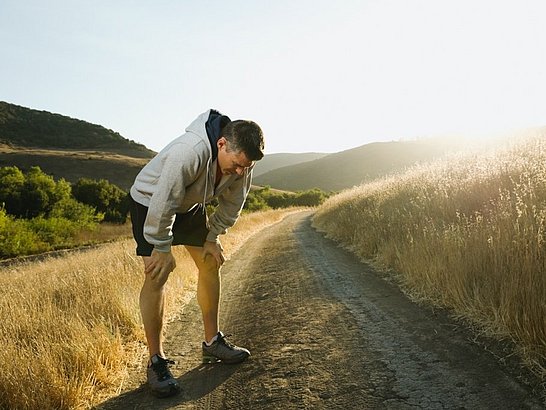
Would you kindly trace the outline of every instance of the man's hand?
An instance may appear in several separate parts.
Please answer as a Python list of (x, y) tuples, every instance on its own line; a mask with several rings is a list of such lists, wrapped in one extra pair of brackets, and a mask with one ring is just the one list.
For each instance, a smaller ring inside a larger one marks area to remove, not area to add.
[(152, 280), (162, 283), (165, 283), (167, 279), (169, 274), (173, 271), (176, 266), (175, 260), (171, 252), (160, 252), (153, 250), (150, 257), (144, 257), (145, 269), (145, 274), (150, 275)]
[(208, 255), (213, 256), (216, 261), (218, 270), (225, 261), (223, 253), (223, 249), (220, 242), (218, 240), (214, 242), (206, 241), (203, 246), (203, 261), (205, 261)]

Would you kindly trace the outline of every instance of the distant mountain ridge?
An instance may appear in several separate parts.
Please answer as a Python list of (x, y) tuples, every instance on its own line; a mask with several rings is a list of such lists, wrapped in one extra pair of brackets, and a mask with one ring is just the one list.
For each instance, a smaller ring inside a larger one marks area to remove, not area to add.
[(296, 164), (310, 161), (321, 158), (327, 155), (326, 153), (278, 153), (265, 155), (264, 158), (257, 162), (252, 173), (254, 177), (264, 174), (275, 169)]
[(306, 190), (314, 188), (319, 188), (326, 191), (339, 191), (377, 178), (391, 173), (401, 171), (419, 162), (426, 162), (443, 155), (453, 149), (449, 145), (438, 143), (438, 141), (422, 141), (377, 142), (332, 154), (307, 162), (279, 168), (263, 174), (253, 180), (258, 185), (268, 185), (274, 188), (293, 191)]
[(89, 149), (110, 152), (142, 158), (149, 158), (156, 153), (142, 145), (123, 137), (118, 133), (99, 125), (89, 123), (85, 121), (58, 114), (28, 108), (5, 102), (0, 100), (0, 143), (11, 146), (35, 148), (80, 150)]

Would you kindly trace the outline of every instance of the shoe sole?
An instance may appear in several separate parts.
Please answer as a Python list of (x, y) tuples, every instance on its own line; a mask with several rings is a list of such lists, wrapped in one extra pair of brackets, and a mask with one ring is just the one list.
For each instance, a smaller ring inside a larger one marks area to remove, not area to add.
[(172, 386), (171, 386), (169, 390), (170, 391), (160, 391), (154, 390), (150, 387), (149, 387), (152, 394), (153, 395), (158, 398), (165, 398), (174, 396), (180, 393), (181, 391), (180, 387)]
[(212, 364), (222, 362), (220, 363), (231, 364), (235, 364), (240, 363), (246, 360), (249, 356), (250, 355), (246, 355), (240, 358), (229, 360), (224, 359), (224, 360), (212, 355), (206, 355), (204, 354), (202, 358), (202, 363), (205, 364)]

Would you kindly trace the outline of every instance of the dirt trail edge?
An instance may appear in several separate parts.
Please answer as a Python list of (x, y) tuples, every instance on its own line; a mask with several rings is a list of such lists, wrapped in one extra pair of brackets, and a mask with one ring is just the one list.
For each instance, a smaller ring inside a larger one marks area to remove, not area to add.
[(178, 362), (173, 372), (185, 390), (180, 396), (167, 399), (155, 399), (146, 392), (142, 370), (121, 395), (103, 404), (100, 409), (453, 409), (544, 409), (544, 404), (536, 393), (506, 366), (501, 366), (494, 355), (470, 341), (471, 334), (445, 315), (412, 303), (394, 286), (381, 279), (371, 268), (311, 228), (311, 212), (302, 212), (289, 217), (252, 238), (223, 267), (222, 328), (233, 335), (233, 341), (250, 349), (253, 357), (241, 365), (200, 365), (201, 320), (196, 302), (192, 300), (168, 330), (167, 353)]

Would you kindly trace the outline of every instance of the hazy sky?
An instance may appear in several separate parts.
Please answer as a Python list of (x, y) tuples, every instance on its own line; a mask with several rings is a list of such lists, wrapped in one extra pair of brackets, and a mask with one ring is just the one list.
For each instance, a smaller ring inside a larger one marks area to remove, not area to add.
[(102, 125), (157, 150), (182, 133), (185, 127), (201, 112), (213, 107), (233, 118), (254, 119), (265, 131), (267, 153), (316, 151), (335, 152), (375, 141), (459, 133), (481, 134), (546, 125), (546, 0), (355, 0), (141, 1), (53, 1), (0, 0), (0, 100), (38, 109), (60, 113)]

